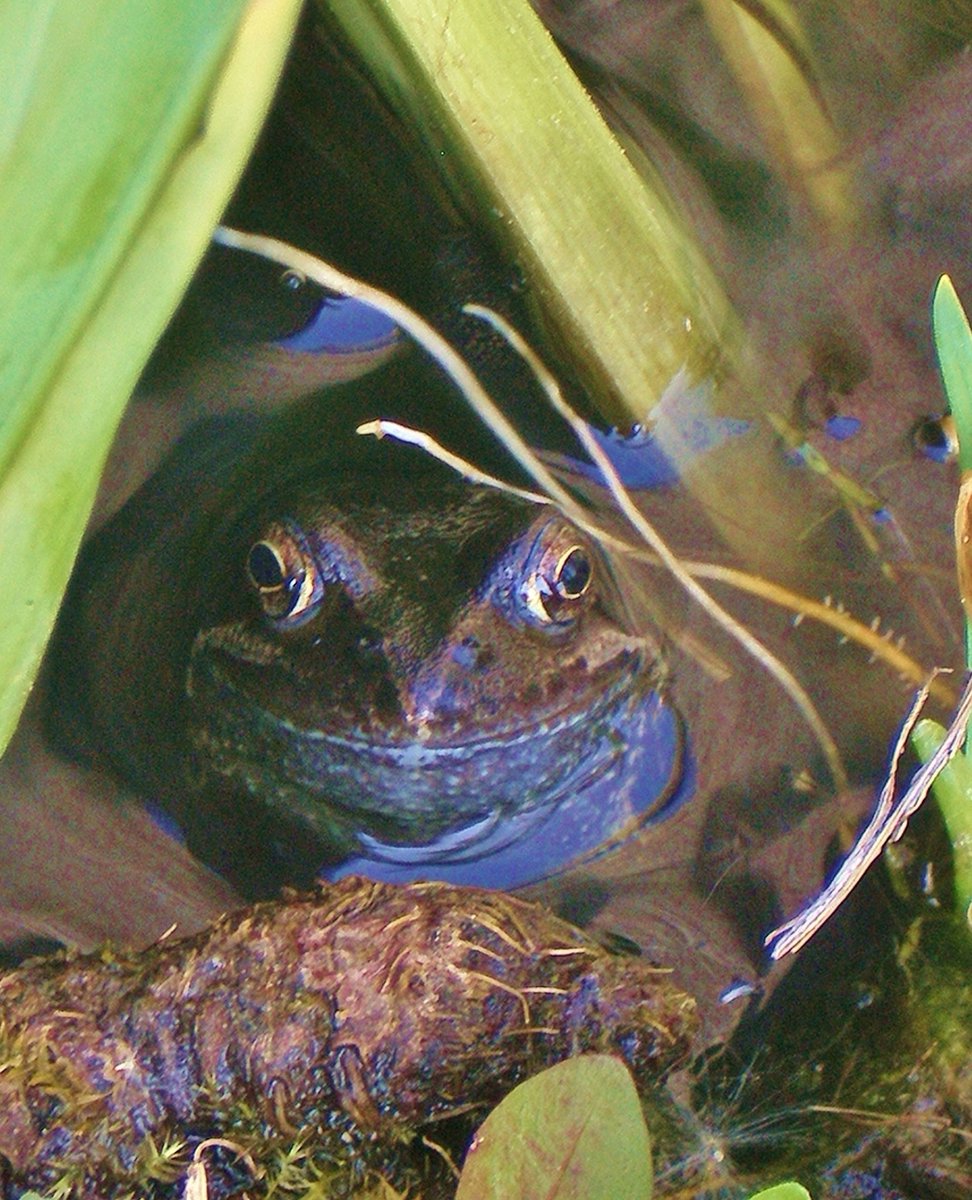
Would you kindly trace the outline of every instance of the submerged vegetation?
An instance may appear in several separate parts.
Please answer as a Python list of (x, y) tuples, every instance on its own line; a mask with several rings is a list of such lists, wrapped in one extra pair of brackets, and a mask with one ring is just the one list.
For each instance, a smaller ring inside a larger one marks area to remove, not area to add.
[[(578, 1054), (616, 1054), (646, 1087), (684, 1060), (698, 1028), (694, 1001), (671, 984), (668, 972), (633, 957), (614, 956), (540, 906), (495, 893), (431, 883), (395, 887), (350, 877), (319, 892), (239, 911), (192, 940), (164, 942), (139, 954), (105, 951), (96, 956), (34, 961), (0, 978), (0, 1160), (6, 1165), (6, 1195), (25, 1185), (107, 1199), (171, 1182), (208, 1151), (208, 1193), (217, 1198), (264, 1178), (268, 1196), (283, 1189), (287, 1173), (304, 1181), (332, 1178), (343, 1192), (377, 1175), (408, 1181), (407, 1153), (422, 1133), (480, 1110), (547, 1064)], [(617, 1073), (635, 1095), (624, 1068), (607, 1058), (603, 1070)]]

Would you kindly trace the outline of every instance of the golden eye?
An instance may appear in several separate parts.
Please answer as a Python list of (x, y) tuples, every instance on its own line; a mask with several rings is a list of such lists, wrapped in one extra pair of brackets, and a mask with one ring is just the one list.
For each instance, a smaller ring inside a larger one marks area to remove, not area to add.
[(561, 556), (554, 573), (553, 585), (559, 596), (565, 600), (575, 600), (584, 595), (591, 586), (593, 571), (589, 556), (583, 547), (576, 545), (567, 549)]
[(576, 531), (568, 527), (552, 528), (548, 525), (541, 531), (528, 557), (520, 597), (532, 622), (539, 625), (565, 627), (571, 625), (586, 605), (594, 577), (593, 564), (588, 548), (577, 541)]
[(246, 559), (247, 575), (267, 616), (276, 621), (297, 623), (308, 618), (318, 606), (323, 596), (324, 586), (319, 570), (300, 531), (283, 524), (274, 524), (266, 531), (265, 536), (251, 546)]

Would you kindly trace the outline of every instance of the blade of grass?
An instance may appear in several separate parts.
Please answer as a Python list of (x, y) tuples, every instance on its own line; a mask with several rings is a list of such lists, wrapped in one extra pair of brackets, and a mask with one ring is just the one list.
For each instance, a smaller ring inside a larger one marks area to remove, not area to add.
[(956, 427), (959, 445), (959, 464), (963, 473), (972, 471), (972, 334), (966, 314), (949, 276), (943, 275), (939, 280), (934, 292), (932, 309), (934, 337), (944, 386)]
[(0, 574), (0, 747), (6, 744), (18, 718), (55, 616), (118, 418), (141, 369), (201, 255), (262, 123), (300, 9), (297, 0), (217, 0), (203, 7), (192, 0), (164, 0), (149, 6), (126, 0), (54, 0), (25, 17), (25, 5), (6, 6), (0, 14), (0, 39), (4, 59), (32, 63), (17, 75), (3, 125), (4, 168), (0, 175), (0, 531), (4, 570)]
[(942, 770), (955, 759), (961, 748), (972, 709), (972, 681), (968, 681), (952, 722), (934, 748), (933, 752), (912, 777), (903, 795), (895, 799), (898, 764), (908, 740), (913, 734), (921, 709), (928, 695), (927, 687), (921, 689), (902, 727), (892, 753), (891, 767), (873, 814), (826, 888), (797, 914), (769, 933), (764, 940), (774, 960), (798, 951), (837, 910), (889, 842), (897, 841), (903, 834), (910, 818), (922, 804)]
[[(972, 623), (970, 619), (972, 600), (972, 527), (969, 512), (969, 504), (972, 497), (972, 335), (966, 315), (949, 277), (945, 275), (938, 280), (933, 297), (932, 311), (934, 339), (943, 383), (956, 430), (961, 481), (955, 517), (956, 561), (960, 596), (965, 612), (966, 666), (972, 668)], [(971, 752), (967, 744), (966, 755)]]
[[(956, 757), (943, 768), (931, 786), (948, 832), (952, 850), (953, 874), (956, 912), (972, 926), (972, 765), (968, 758)], [(923, 720), (917, 724), (912, 735), (912, 743), (922, 762), (927, 762), (938, 750), (946, 735), (946, 730), (934, 720)]]
[[(955, 515), (955, 537), (959, 593), (965, 611), (966, 665), (972, 667), (972, 516), (969, 509), (972, 502), (972, 329), (949, 276), (940, 277), (935, 289), (932, 308), (934, 339), (943, 383), (956, 429), (961, 480)], [(964, 755), (947, 763), (935, 778), (932, 787), (950, 838), (952, 850), (956, 908), (972, 925), (972, 749), (963, 726)], [(920, 759), (926, 764), (938, 754), (947, 734), (938, 723), (928, 720), (919, 723), (912, 735), (912, 743)]]

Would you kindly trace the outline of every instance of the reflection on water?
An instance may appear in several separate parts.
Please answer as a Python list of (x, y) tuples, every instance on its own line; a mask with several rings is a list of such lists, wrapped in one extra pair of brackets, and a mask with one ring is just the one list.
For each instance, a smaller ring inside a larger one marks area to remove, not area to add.
[[(962, 667), (961, 616), (955, 588), (951, 522), (958, 479), (930, 338), (929, 299), (938, 274), (949, 272), (967, 304), (972, 297), (972, 181), (968, 149), (970, 73), (965, 47), (972, 32), (969, 5), (730, 5), (800, 31), (796, 57), (812, 64), (814, 83), (839, 149), (826, 165), (842, 175), (841, 217), (819, 205), (822, 172), (795, 173), (754, 109), (756, 88), (742, 87), (706, 19), (720, 5), (542, 2), (537, 7), (580, 62), (610, 121), (667, 170), (677, 203), (700, 231), (747, 331), (757, 383), (719, 380), (711, 415), (751, 421), (753, 432), (712, 446), (659, 495), (648, 468), (641, 479), (640, 506), (686, 558), (706, 566), (712, 589), (806, 684), (868, 806), (895, 728), (923, 674), (935, 666)], [(827, 1200), (943, 1200), (972, 1194), (967, 929), (948, 918), (948, 851), (931, 810), (906, 840), (914, 866), (906, 903), (890, 897), (875, 870), (866, 889), (804, 955), (761, 1011), (751, 1011), (726, 1052), (700, 1061), (686, 1087), (686, 1106), (659, 1127), (660, 1195), (742, 1197), (777, 1179), (795, 1177)], [(673, 668), (674, 688), (700, 756), (698, 796), (709, 809), (698, 830), (696, 879), (713, 905), (756, 895), (761, 878), (778, 908), (787, 871), (805, 861), (813, 836), (777, 857), (764, 827), (793, 816), (795, 828), (830, 787), (810, 746), (772, 722), (776, 691), (758, 676), (726, 705), (713, 698), (726, 684), (698, 685), (689, 665)], [(850, 616), (910, 658), (907, 675), (843, 631), (739, 591), (710, 568), (717, 563), (741, 568)], [(738, 671), (734, 652), (698, 617), (686, 618), (678, 590), (653, 577), (650, 608), (700, 667), (712, 653)], [(606, 899), (598, 919), (631, 932), (647, 912), (635, 866)], [(727, 711), (763, 754), (747, 761), (719, 738), (718, 723)], [(792, 790), (776, 767), (788, 761), (805, 786)], [(747, 461), (755, 442), (760, 477), (753, 487)], [(922, 889), (932, 862), (938, 883), (930, 896)], [(641, 887), (654, 887), (647, 853)]]

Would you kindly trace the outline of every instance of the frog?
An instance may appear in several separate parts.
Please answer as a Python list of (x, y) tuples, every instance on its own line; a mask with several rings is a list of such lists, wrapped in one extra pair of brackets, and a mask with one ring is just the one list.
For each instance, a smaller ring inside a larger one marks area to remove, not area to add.
[(56, 744), (73, 757), (109, 767), (170, 820), (191, 851), (252, 898), (354, 869), (389, 880), (424, 877), (511, 887), (555, 871), (667, 809), (685, 777), (684, 730), (664, 688), (661, 645), (653, 633), (626, 625), (607, 560), (592, 538), (551, 505), (462, 479), (421, 453), (355, 434), (359, 422), (430, 381), (407, 355), (357, 380), (268, 415), (240, 412), (200, 422), (92, 540), (81, 555), (48, 660), (48, 725)]

